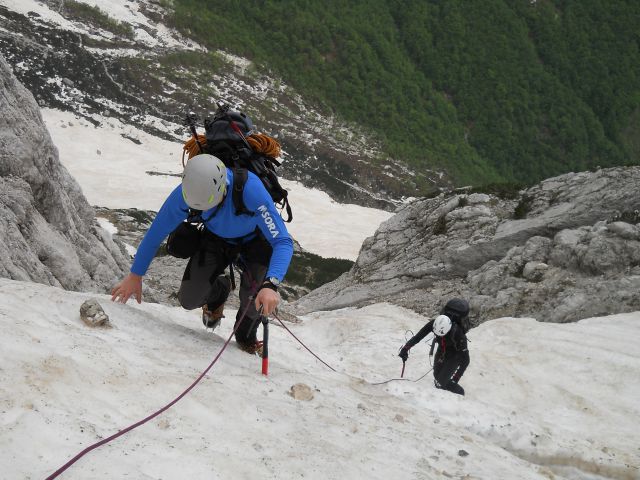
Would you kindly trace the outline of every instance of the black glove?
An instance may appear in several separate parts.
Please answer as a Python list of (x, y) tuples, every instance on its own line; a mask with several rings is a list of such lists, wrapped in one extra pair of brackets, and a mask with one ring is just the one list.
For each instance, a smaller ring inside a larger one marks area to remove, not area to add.
[(410, 347), (409, 349), (405, 344), (400, 350), (398, 355), (405, 363), (408, 359), (409, 351)]

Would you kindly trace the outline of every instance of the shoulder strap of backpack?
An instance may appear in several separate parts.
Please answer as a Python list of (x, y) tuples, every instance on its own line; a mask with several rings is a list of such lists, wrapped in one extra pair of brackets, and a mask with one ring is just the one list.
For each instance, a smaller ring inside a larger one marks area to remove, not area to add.
[(248, 178), (248, 173), (247, 169), (241, 168), (233, 168), (233, 184), (232, 199), (234, 206), (236, 215), (246, 214), (252, 216), (256, 213), (247, 209), (244, 203), (243, 198), (244, 187)]
[(188, 212), (188, 216), (186, 220), (189, 223), (196, 223), (200, 224), (203, 223), (202, 212), (202, 210), (197, 210), (189, 208)]
[(286, 210), (288, 216), (288, 220), (283, 220), (288, 223), (292, 221), (293, 217), (292, 214), (292, 210), (288, 200), (288, 193), (287, 191), (283, 189), (284, 197), (282, 201), (283, 205), (283, 206)]
[(271, 196), (274, 203), (287, 212), (287, 219), (282, 218), (284, 222), (289, 223), (293, 220), (292, 210), (288, 198), (288, 191), (282, 187), (277, 176), (275, 167), (282, 165), (276, 159), (260, 152), (254, 152), (249, 159), (248, 163), (249, 170), (258, 176)]

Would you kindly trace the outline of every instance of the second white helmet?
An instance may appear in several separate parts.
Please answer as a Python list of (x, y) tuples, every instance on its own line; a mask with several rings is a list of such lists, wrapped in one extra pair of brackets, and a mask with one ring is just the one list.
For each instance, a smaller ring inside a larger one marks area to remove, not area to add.
[(435, 335), (440, 336), (445, 336), (451, 329), (452, 324), (451, 320), (448, 316), (444, 315), (438, 315), (434, 321), (433, 327), (433, 331)]
[(227, 171), (223, 161), (213, 155), (205, 154), (199, 154), (190, 159), (187, 163), (184, 170), (182, 182), (182, 188), (183, 196), (188, 206), (193, 209), (205, 211), (214, 207), (222, 201), (226, 192), (226, 185)]

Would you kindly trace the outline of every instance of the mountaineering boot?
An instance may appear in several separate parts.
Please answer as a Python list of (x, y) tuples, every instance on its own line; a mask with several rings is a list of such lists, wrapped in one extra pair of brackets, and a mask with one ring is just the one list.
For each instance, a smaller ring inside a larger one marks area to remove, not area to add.
[(202, 315), (202, 319), (203, 323), (206, 328), (211, 328), (215, 330), (220, 324), (221, 320), (224, 316), (223, 312), (224, 310), (224, 303), (223, 303), (213, 310), (209, 310), (207, 303), (202, 307), (203, 311)]
[(228, 297), (231, 290), (231, 280), (226, 276), (220, 275), (215, 280), (212, 286), (212, 290), (211, 295), (207, 302), (203, 307), (203, 312), (202, 319), (205, 327), (215, 329), (219, 325), (221, 320), (224, 316), (224, 305)]
[(263, 341), (256, 341), (252, 343), (251, 342), (247, 343), (241, 342), (236, 341), (237, 345), (241, 350), (251, 354), (256, 356), (256, 354), (262, 358), (263, 352)]
[(452, 380), (453, 381), (450, 381), (445, 385), (440, 384), (437, 380), (434, 379), (434, 383), (436, 387), (436, 388), (441, 389), (464, 396), (465, 392), (462, 386), (461, 386), (456, 382)]
[(453, 393), (458, 394), (464, 396), (465, 392), (462, 386), (455, 382), (451, 381), (445, 388), (447, 390)]

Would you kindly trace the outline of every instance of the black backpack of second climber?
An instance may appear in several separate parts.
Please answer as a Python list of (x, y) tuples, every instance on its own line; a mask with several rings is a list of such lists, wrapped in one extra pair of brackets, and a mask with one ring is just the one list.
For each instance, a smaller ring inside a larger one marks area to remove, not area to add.
[(469, 304), (465, 299), (455, 298), (448, 301), (440, 313), (449, 317), (453, 323), (455, 323), (461, 327), (466, 334), (471, 327), (471, 323), (469, 317), (469, 310), (470, 312)]

